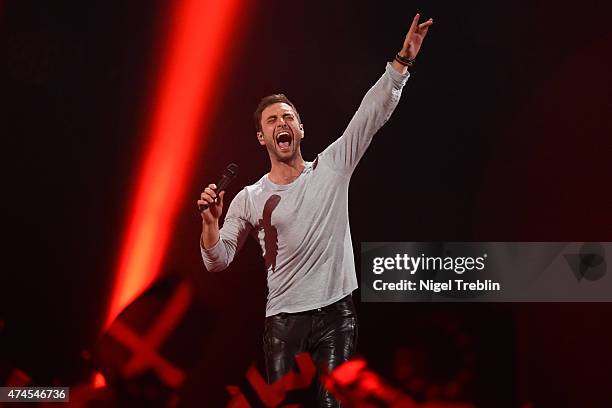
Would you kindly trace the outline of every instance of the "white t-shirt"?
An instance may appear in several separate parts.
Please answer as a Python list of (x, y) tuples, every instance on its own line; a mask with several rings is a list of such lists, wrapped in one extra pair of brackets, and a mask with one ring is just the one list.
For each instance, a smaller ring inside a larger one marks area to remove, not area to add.
[(283, 312), (299, 312), (326, 306), (344, 297), (358, 287), (348, 218), (348, 191), (350, 178), (355, 167), (369, 145), (373, 136), (389, 118), (399, 101), (402, 89), (409, 75), (401, 75), (388, 63), (384, 74), (366, 94), (360, 106), (342, 136), (321, 152), (313, 162), (306, 162), (303, 172), (290, 184), (278, 185), (271, 182), (266, 174), (257, 182), (241, 190), (231, 202), (220, 233), (220, 240), (210, 249), (201, 249), (205, 267), (212, 272), (221, 271), (227, 267), (248, 236), (252, 235), (260, 243), (267, 270), (268, 293), (266, 317)]

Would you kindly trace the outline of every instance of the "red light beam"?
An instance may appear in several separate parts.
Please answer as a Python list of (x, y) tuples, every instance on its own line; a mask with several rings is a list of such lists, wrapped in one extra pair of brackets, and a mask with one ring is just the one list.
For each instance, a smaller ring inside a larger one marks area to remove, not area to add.
[(215, 79), (222, 64), (229, 64), (228, 57), (223, 51), (227, 49), (226, 43), (230, 40), (231, 28), (242, 26), (237, 20), (239, 0), (181, 0), (174, 3), (173, 17), (153, 108), (148, 144), (145, 149), (139, 171), (115, 277), (115, 282), (105, 326), (107, 328), (121, 310), (157, 277), (161, 268), (172, 231), (172, 226), (189, 180), (195, 152), (199, 151), (199, 132), (211, 113), (215, 88)]

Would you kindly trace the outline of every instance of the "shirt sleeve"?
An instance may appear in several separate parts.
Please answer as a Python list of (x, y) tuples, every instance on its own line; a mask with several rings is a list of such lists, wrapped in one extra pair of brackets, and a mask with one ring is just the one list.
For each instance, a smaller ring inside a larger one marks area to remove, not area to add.
[(219, 241), (212, 247), (208, 249), (203, 248), (200, 240), (200, 247), (204, 265), (209, 272), (217, 272), (226, 269), (233, 260), (236, 253), (241, 249), (249, 234), (252, 228), (248, 215), (249, 211), (247, 190), (243, 189), (235, 196), (230, 205), (221, 229)]
[(365, 95), (359, 107), (342, 135), (321, 153), (321, 159), (327, 162), (333, 168), (351, 174), (372, 140), (373, 135), (382, 127), (390, 117), (398, 103), (404, 86), (410, 74), (401, 74), (392, 67), (391, 63), (388, 63), (382, 76)]

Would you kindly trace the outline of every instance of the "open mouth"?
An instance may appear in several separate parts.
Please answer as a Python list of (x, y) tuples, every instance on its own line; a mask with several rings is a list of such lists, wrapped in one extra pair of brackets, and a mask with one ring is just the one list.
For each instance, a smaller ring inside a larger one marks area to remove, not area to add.
[(282, 131), (277, 134), (276, 138), (276, 142), (278, 146), (281, 151), (286, 151), (290, 149), (292, 142), (292, 138), (291, 134), (287, 131)]

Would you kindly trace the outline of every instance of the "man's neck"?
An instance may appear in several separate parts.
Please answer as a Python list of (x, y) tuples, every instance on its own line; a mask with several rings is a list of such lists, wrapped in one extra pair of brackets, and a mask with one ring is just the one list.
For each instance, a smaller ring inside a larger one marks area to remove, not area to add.
[(301, 155), (299, 154), (289, 162), (274, 161), (276, 160), (271, 161), (271, 169), (268, 176), (271, 182), (282, 185), (291, 183), (301, 174), (305, 167), (305, 163)]

